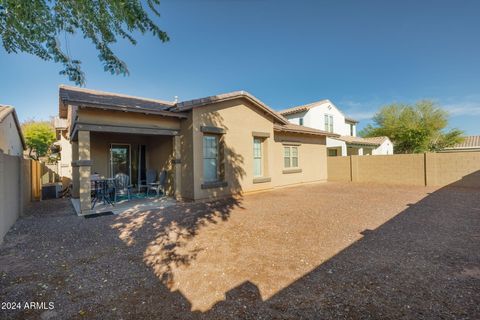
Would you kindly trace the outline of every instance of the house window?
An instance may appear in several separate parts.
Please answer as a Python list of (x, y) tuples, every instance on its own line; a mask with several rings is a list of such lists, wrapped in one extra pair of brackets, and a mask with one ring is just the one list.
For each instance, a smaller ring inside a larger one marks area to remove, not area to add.
[(354, 125), (352, 124), (350, 124), (350, 136), (354, 136)]
[(204, 182), (211, 182), (218, 181), (218, 177), (219, 177), (218, 173), (219, 155), (219, 137), (216, 135), (203, 135), (203, 156)]
[(284, 146), (284, 168), (297, 168), (298, 166), (298, 147), (294, 146)]
[(325, 131), (332, 132), (333, 132), (333, 117), (334, 116), (325, 114), (324, 116), (325, 124)]
[(304, 123), (304, 119), (303, 118), (299, 118), (299, 125), (303, 125)]
[(328, 149), (328, 156), (337, 156), (338, 154), (338, 153), (337, 149)]
[(254, 177), (261, 177), (263, 174), (262, 169), (263, 165), (262, 156), (262, 139), (258, 138), (254, 138), (253, 149), (253, 156), (254, 160), (253, 173)]

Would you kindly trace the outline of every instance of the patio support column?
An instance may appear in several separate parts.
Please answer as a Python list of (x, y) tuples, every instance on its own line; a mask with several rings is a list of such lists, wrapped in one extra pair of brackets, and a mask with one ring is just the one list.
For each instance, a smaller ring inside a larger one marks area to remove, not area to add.
[(79, 170), (79, 187), (80, 209), (82, 214), (88, 212), (91, 208), (91, 184), (90, 180), (91, 172), (90, 147), (90, 131), (78, 131), (78, 159), (77, 163)]
[(72, 170), (72, 198), (77, 199), (79, 198), (79, 168), (77, 164), (78, 158), (78, 141), (71, 141), (72, 149), (72, 164), (71, 162)]
[(181, 197), (181, 176), (182, 172), (181, 171), (182, 167), (181, 160), (181, 137), (177, 135), (173, 137), (174, 161), (173, 160), (174, 172), (174, 195), (176, 199), (180, 199)]

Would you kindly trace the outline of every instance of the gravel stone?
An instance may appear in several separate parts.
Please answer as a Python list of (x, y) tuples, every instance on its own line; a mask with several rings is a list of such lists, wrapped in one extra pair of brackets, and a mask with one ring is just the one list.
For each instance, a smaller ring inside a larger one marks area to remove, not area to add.
[(163, 209), (86, 219), (76, 216), (68, 200), (48, 200), (32, 204), (26, 216), (20, 218), (6, 236), (0, 248), (0, 302), (54, 302), (54, 310), (38, 309), (0, 310), (0, 319), (298, 319), (480, 319), (480, 190), (452, 187), (439, 188), (329, 182), (292, 187), (211, 202), (183, 203)]

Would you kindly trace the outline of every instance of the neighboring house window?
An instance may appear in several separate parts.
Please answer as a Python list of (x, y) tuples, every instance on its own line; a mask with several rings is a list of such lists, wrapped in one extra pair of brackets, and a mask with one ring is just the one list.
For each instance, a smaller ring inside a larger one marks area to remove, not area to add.
[(253, 150), (254, 164), (253, 173), (254, 177), (260, 177), (263, 175), (262, 170), (263, 165), (262, 154), (262, 139), (260, 138), (254, 138)]
[(334, 116), (325, 114), (324, 116), (325, 122), (325, 131), (332, 132), (333, 132), (333, 117)]
[(298, 147), (294, 146), (284, 146), (284, 167), (287, 168), (297, 168), (298, 166)]
[(305, 119), (301, 118), (299, 120), (299, 125), (303, 125), (304, 124), (304, 120)]
[(203, 153), (204, 175), (204, 182), (211, 182), (218, 181), (218, 177), (219, 153), (219, 137), (216, 135), (203, 135)]
[(328, 156), (337, 156), (338, 154), (337, 149), (328, 149)]

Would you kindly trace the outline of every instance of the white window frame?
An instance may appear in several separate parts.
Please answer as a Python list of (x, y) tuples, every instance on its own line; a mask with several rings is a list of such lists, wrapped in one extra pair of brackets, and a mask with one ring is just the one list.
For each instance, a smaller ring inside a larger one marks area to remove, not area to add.
[(328, 114), (324, 114), (324, 123), (325, 131), (334, 133), (334, 130), (333, 115)]
[[(203, 162), (202, 160), (203, 168), (203, 181), (206, 182), (218, 182), (220, 179), (219, 169), (220, 161), (220, 152), (219, 154), (220, 149), (219, 146), (220, 142), (220, 138), (218, 135), (214, 134), (209, 134), (205, 133), (202, 138), (202, 142), (203, 146), (202, 148), (203, 156), (202, 154)], [(216, 158), (206, 157), (205, 146), (205, 138), (207, 137), (211, 137), (215, 138), (216, 144)], [(212, 180), (206, 179), (205, 172), (206, 174), (205, 165), (205, 160), (215, 159), (216, 162), (215, 179)]]
[[(263, 169), (264, 164), (263, 159), (263, 145), (264, 139), (258, 137), (254, 137), (253, 140), (253, 175), (255, 178), (262, 177), (263, 177), (264, 173), (264, 167)], [(259, 175), (256, 175), (255, 172), (255, 160), (258, 159), (260, 160), (260, 171)], [(260, 152), (259, 156), (256, 156), (255, 149), (255, 145), (258, 140), (259, 148), (259, 152)]]
[[(299, 168), (299, 150), (298, 146), (288, 145), (284, 145), (283, 164), (284, 168), (287, 169), (294, 169)], [(295, 166), (293, 166), (293, 159), (296, 158), (297, 165)], [(285, 161), (288, 157), (289, 161), (289, 166), (286, 166)], [(293, 156), (293, 152), (294, 148), (296, 151), (296, 157)], [(286, 150), (288, 149), (289, 151), (289, 155), (287, 156)]]

